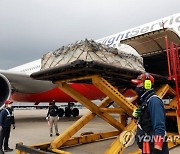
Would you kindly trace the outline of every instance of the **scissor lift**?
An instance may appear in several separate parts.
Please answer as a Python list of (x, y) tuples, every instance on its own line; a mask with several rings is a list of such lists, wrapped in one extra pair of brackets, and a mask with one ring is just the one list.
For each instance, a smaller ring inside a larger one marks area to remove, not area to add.
[[(80, 144), (87, 143), (108, 138), (114, 136), (118, 136), (111, 146), (106, 150), (105, 148), (107, 154), (118, 153), (122, 153), (128, 145), (131, 140), (134, 136), (136, 129), (136, 125), (133, 120), (127, 125), (126, 120), (125, 114), (130, 116), (135, 108), (137, 107), (132, 103), (136, 100), (137, 96), (135, 96), (129, 101), (114, 87), (105, 79), (97, 75), (92, 75), (94, 76), (89, 76), (70, 80), (70, 79), (62, 81), (58, 81), (54, 82), (58, 85), (58, 87), (83, 105), (91, 111), (85, 115), (78, 120), (62, 133), (51, 142), (49, 143), (35, 145), (29, 146), (33, 149), (48, 150), (57, 153), (69, 153), (62, 150), (61, 148), (65, 146), (70, 146)], [(108, 96), (103, 100), (97, 105), (96, 105), (88, 99), (76, 91), (67, 83), (70, 81), (79, 80), (84, 79), (91, 79), (93, 84)], [(89, 134), (73, 138), (73, 135), (89, 122), (96, 115), (97, 115), (117, 129), (111, 132), (100, 133), (94, 134)], [(178, 117), (176, 113), (176, 94), (174, 90), (167, 84), (165, 84), (157, 90), (157, 95), (162, 98), (167, 95), (172, 97), (172, 100), (169, 105), (166, 106), (167, 112), (167, 116), (171, 116)], [(108, 113), (115, 113), (120, 114), (122, 120), (118, 121)], [(114, 101), (121, 107), (117, 108), (106, 108)], [(21, 150), (23, 150), (23, 145), (17, 144), (17, 152), (15, 153), (20, 153)], [(179, 143), (175, 142), (170, 145), (171, 147)], [(128, 136), (123, 134), (128, 132)], [(177, 134), (172, 134), (175, 135)]]
[[(63, 151), (63, 147), (68, 146), (72, 146), (85, 143), (89, 143), (103, 139), (107, 139), (111, 137), (116, 136), (116, 138), (112, 144), (106, 149), (104, 149), (106, 154), (111, 154), (122, 153), (125, 149), (130, 143), (134, 137), (135, 132), (137, 127), (133, 119), (128, 123), (126, 118), (131, 117), (132, 113), (136, 108), (135, 104), (137, 96), (134, 94), (130, 100), (125, 98), (124, 94), (128, 91), (134, 93), (130, 86), (130, 79), (137, 77), (137, 75), (142, 72), (124, 69), (116, 69), (108, 68), (108, 72), (102, 69), (106, 68), (104, 64), (84, 62), (76, 62), (77, 66), (79, 67), (77, 72), (72, 72), (71, 68), (66, 67), (66, 72), (71, 73), (68, 77), (61, 72), (60, 68), (38, 72), (34, 74), (34, 78), (42, 80), (47, 80), (52, 81), (63, 91), (85, 107), (90, 110), (87, 114), (83, 116), (62, 133), (52, 141), (48, 143), (39, 144), (28, 146), (23, 145), (22, 143), (16, 145), (16, 153), (29, 153), (33, 152), (40, 153), (62, 153), (67, 154), (70, 152)], [(175, 85), (173, 82), (169, 82), (166, 78), (159, 75), (155, 75), (155, 89), (156, 93), (160, 98), (165, 99), (169, 98), (169, 103), (165, 104), (166, 112), (166, 116), (168, 120), (168, 125), (173, 125), (177, 128), (174, 130), (170, 130), (166, 135), (176, 136), (180, 134), (180, 119), (177, 113), (178, 109), (177, 102), (179, 97), (174, 89)], [(86, 82), (91, 83), (107, 96), (97, 105), (77, 91), (71, 87), (69, 83), (76, 82)], [(93, 133), (85, 134), (81, 136), (77, 137), (73, 137), (73, 135), (86, 125), (86, 124), (97, 115), (98, 116), (114, 127), (117, 130), (109, 132), (102, 132), (94, 134)], [(176, 140), (169, 140), (168, 144), (169, 148), (173, 147), (179, 144), (180, 140), (176, 138)], [(119, 120), (110, 115), (110, 113), (115, 113), (119, 114), (120, 118)], [(120, 107), (113, 108), (109, 108), (114, 101)], [(141, 150), (139, 150), (133, 153), (141, 153)], [(97, 73), (97, 68), (99, 68), (99, 73)], [(72, 68), (78, 68), (73, 66)], [(116, 86), (117, 84), (121, 86)]]

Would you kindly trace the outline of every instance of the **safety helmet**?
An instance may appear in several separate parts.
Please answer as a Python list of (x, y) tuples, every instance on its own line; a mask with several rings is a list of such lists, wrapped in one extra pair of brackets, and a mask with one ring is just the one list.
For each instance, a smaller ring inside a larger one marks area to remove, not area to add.
[(131, 83), (137, 84), (144, 83), (144, 88), (147, 89), (151, 89), (153, 84), (154, 84), (154, 77), (148, 73), (144, 73), (140, 75), (136, 78), (138, 79), (134, 79), (130, 80), (133, 82)]

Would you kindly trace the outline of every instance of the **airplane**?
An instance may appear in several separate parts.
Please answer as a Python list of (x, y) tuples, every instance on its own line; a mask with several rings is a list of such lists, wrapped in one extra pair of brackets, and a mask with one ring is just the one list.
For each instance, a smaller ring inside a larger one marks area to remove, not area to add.
[[(33, 61), (13, 68), (6, 70), (0, 70), (0, 101), (2, 106), (4, 101), (10, 98), (11, 100), (21, 102), (32, 102), (37, 105), (41, 102), (49, 102), (53, 100), (57, 102), (70, 102), (75, 102), (76, 101), (63, 92), (54, 84), (52, 82), (39, 80), (35, 80), (30, 77), (31, 74), (40, 70), (41, 68), (41, 59)], [(169, 28), (173, 29), (180, 37), (180, 13), (178, 13), (143, 25), (118, 33), (96, 40), (96, 42), (100, 43), (117, 48), (124, 51), (128, 53), (134, 54), (136, 56), (141, 56), (135, 49), (128, 45), (120, 43), (121, 41), (137, 36), (158, 30), (160, 29)], [(71, 86), (85, 96), (91, 100), (95, 100), (104, 98), (105, 96), (101, 91), (91, 84), (77, 83), (71, 83)], [(79, 115), (79, 109), (75, 108), (71, 110), (69, 105), (65, 110), (65, 115), (68, 117), (72, 115), (75, 116)], [(59, 116), (63, 116), (64, 110), (61, 110)]]

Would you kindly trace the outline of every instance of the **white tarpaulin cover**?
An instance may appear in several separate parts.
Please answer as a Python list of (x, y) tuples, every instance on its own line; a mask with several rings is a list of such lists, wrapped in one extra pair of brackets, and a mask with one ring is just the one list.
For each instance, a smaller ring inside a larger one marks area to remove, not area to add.
[(67, 46), (64, 46), (54, 51), (48, 52), (47, 54), (43, 55), (41, 63), (41, 70), (54, 67), (59, 66), (73, 62), (76, 60), (92, 61), (96, 61), (108, 64), (114, 66), (124, 68), (128, 68), (130, 69), (144, 71), (143, 63), (143, 59), (139, 56), (136, 56), (132, 54), (128, 54), (115, 48), (110, 47), (96, 42), (92, 40), (87, 40), (87, 39), (74, 43), (76, 44), (71, 44)]

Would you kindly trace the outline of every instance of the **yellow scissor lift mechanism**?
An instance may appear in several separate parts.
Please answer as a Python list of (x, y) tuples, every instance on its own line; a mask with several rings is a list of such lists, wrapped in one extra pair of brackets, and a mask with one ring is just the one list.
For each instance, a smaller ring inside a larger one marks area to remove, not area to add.
[[(83, 116), (62, 133), (51, 142), (47, 143), (32, 145), (28, 147), (21, 144), (16, 144), (16, 152), (17, 154), (22, 152), (26, 153), (26, 151), (37, 150), (36, 152), (41, 153), (47, 153), (42, 149), (47, 149), (50, 151), (57, 153), (68, 154), (69, 152), (64, 151), (61, 149), (65, 146), (69, 146), (81, 144), (109, 138), (113, 136), (118, 136), (115, 140), (106, 151), (105, 153), (108, 154), (122, 153), (134, 137), (136, 129), (136, 125), (133, 119), (127, 126), (126, 120), (127, 122), (127, 116), (123, 116), (128, 114), (130, 116), (135, 108), (137, 107), (132, 103), (136, 100), (137, 96), (135, 96), (129, 101), (114, 87), (107, 81), (99, 75), (95, 75), (91, 76), (83, 77), (70, 80), (58, 81), (55, 82), (59, 88), (90, 110), (87, 114)], [(96, 105), (88, 99), (75, 90), (69, 86), (68, 82), (76, 80), (82, 80), (85, 79), (91, 79), (93, 84), (105, 94), (108, 96), (103, 100), (97, 105)], [(76, 133), (92, 119), (97, 115), (117, 129), (117, 130), (109, 132), (93, 134), (88, 134), (83, 136), (75, 137), (71, 137)], [(175, 91), (167, 84), (160, 87), (156, 92), (159, 97), (162, 98), (167, 95), (172, 97), (170, 103), (166, 107), (166, 116), (173, 117), (177, 119), (177, 123), (179, 124), (179, 118), (176, 113), (177, 106), (176, 103), (177, 100)], [(117, 108), (106, 108), (113, 100), (121, 107)], [(120, 121), (119, 121), (112, 117), (109, 113), (116, 113), (120, 115)], [(169, 142), (169, 147), (173, 147), (180, 143), (177, 139), (175, 142)], [(180, 133), (180, 128), (178, 124), (178, 133), (172, 133), (169, 135), (176, 135)], [(139, 150), (134, 153), (141, 153), (141, 150)], [(124, 133), (128, 133), (129, 134), (124, 136)], [(40, 149), (39, 151), (36, 149)]]
[[(136, 108), (135, 103), (137, 98), (136, 94), (132, 99), (128, 99), (123, 95), (124, 91), (119, 89), (115, 86), (109, 82), (108, 78), (101, 75), (107, 72), (100, 69), (97, 70), (104, 72), (94, 74), (91, 72), (88, 74), (74, 77), (74, 72), (71, 78), (67, 79), (63, 78), (63, 73), (56, 72), (60, 68), (54, 68), (51, 72), (45, 71), (35, 73), (33, 78), (42, 80), (46, 80), (53, 81), (58, 87), (60, 89), (67, 94), (87, 108), (89, 112), (83, 116), (57, 137), (53, 141), (46, 143), (39, 144), (28, 146), (26, 146), (21, 143), (16, 144), (16, 154), (25, 153), (54, 153), (67, 154), (70, 152), (63, 151), (63, 147), (72, 146), (80, 144), (89, 143), (100, 140), (109, 138), (116, 137), (113, 143), (106, 149), (104, 149), (106, 154), (115, 154), (122, 153), (128, 146), (132, 142), (137, 126), (133, 119), (127, 124), (127, 118), (131, 117), (132, 113)], [(165, 82), (159, 83), (163, 80), (160, 80), (154, 84), (160, 83), (155, 89), (156, 93), (160, 98), (165, 99), (169, 98), (169, 103), (165, 104), (166, 112), (167, 126), (170, 125), (170, 128), (172, 125), (177, 128), (167, 132), (167, 136), (171, 136), (171, 138), (180, 134), (180, 119), (177, 113), (177, 106), (178, 98), (174, 88), (169, 85), (173, 85)], [(95, 86), (107, 96), (96, 105), (90, 100), (77, 91), (71, 87), (69, 83), (83, 80), (87, 81), (91, 80), (91, 83)], [(102, 132), (94, 134), (92, 133), (81, 135), (78, 137), (72, 137), (92, 119), (97, 115), (116, 129), (115, 131), (107, 132)], [(121, 78), (123, 85), (126, 81), (131, 79), (127, 77), (131, 73), (133, 74), (133, 78), (142, 72), (135, 71), (119, 70), (118, 71), (116, 75), (114, 70), (112, 73), (110, 68), (111, 75), (115, 73), (114, 79), (117, 80)], [(156, 34), (158, 35), (162, 33), (154, 32), (148, 35), (145, 40), (146, 42), (148, 37), (152, 41), (155, 36), (154, 43), (155, 47), (157, 47), (158, 42)], [(171, 148), (179, 144), (180, 144), (180, 140), (176, 138), (176, 140), (168, 140), (168, 144), (169, 148)], [(114, 102), (120, 106), (112, 109), (108, 107)], [(119, 121), (111, 115), (112, 112), (120, 115)], [(176, 36), (170, 32), (163, 29), (163, 31), (171, 35), (175, 38)], [(126, 91), (134, 91), (127, 86)], [(140, 149), (132, 153), (142, 153)], [(55, 75), (60, 75), (57, 77), (53, 78), (53, 72), (55, 72)], [(136, 38), (132, 38), (136, 44)], [(145, 48), (143, 47), (141, 48), (138, 46), (140, 50)], [(67, 70), (67, 66), (62, 69)], [(142, 39), (141, 35), (138, 39)], [(93, 69), (90, 67), (90, 72)], [(153, 44), (149, 46), (153, 47)], [(79, 69), (82, 70), (83, 67)], [(117, 75), (122, 75), (120, 77)], [(85, 68), (85, 70), (89, 68)]]

